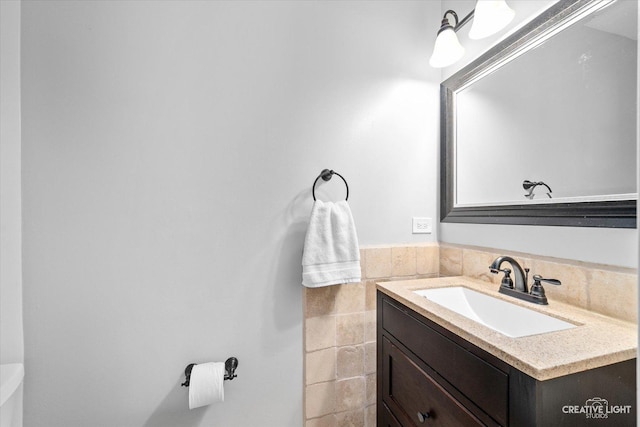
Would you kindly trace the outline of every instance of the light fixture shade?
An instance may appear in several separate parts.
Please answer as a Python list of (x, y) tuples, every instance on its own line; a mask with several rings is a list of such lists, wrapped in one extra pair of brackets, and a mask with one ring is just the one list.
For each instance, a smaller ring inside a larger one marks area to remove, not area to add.
[(516, 13), (508, 6), (504, 0), (478, 0), (475, 9), (473, 23), (469, 33), (469, 38), (474, 39), (482, 39), (498, 32), (511, 22)]
[(434, 49), (431, 57), (429, 63), (432, 67), (437, 68), (445, 67), (454, 63), (463, 56), (465, 49), (459, 42), (457, 36), (452, 27), (441, 30), (438, 34), (434, 45)]

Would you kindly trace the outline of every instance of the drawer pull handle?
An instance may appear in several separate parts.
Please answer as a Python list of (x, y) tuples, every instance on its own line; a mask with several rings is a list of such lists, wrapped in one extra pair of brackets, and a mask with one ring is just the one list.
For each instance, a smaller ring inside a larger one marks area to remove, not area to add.
[(428, 412), (424, 413), (418, 412), (417, 415), (418, 419), (420, 423), (424, 423), (426, 420), (426, 419), (430, 418), (430, 414)]

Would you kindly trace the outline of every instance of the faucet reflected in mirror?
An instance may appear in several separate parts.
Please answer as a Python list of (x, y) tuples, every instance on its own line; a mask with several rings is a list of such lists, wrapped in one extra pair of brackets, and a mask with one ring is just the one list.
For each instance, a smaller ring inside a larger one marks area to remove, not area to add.
[[(516, 260), (508, 256), (500, 256), (493, 261), (489, 267), (490, 272), (496, 274), (500, 272), (504, 273), (499, 290), (500, 293), (507, 295), (526, 301), (543, 305), (548, 305), (548, 300), (541, 282), (552, 284), (557, 286), (562, 284), (558, 279), (547, 279), (537, 275), (533, 276), (534, 282), (529, 290), (528, 283), (528, 274), (530, 270), (521, 266)], [(501, 266), (505, 261), (511, 265), (511, 269), (507, 268), (501, 270)], [(516, 283), (511, 279), (510, 275), (513, 270)]]
[(528, 180), (524, 180), (522, 185), (525, 190), (528, 190), (528, 192), (529, 193), (525, 194), (525, 197), (531, 200), (535, 197), (534, 190), (535, 188), (539, 186), (543, 186), (547, 188), (548, 192), (546, 193), (549, 198), (552, 198), (551, 194), (552, 192), (551, 188), (548, 185), (541, 181), (537, 182), (533, 182)]

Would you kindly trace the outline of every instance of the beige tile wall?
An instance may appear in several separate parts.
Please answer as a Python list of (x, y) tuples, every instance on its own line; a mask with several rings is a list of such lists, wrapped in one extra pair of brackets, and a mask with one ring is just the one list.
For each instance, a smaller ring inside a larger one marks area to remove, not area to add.
[(484, 248), (442, 244), (427, 244), (413, 246), (365, 247), (361, 249), (362, 282), (314, 289), (305, 288), (304, 311), (305, 427), (340, 427), (347, 426), (372, 427), (376, 425), (375, 402), (376, 341), (375, 282), (380, 281), (443, 276), (465, 275), (499, 285), (501, 275), (491, 274), (487, 267), (498, 256), (508, 254), (530, 269), (530, 275), (536, 274), (563, 281), (561, 286), (546, 285), (545, 290), (550, 300), (562, 301), (610, 316), (637, 323), (637, 270), (589, 264)]
[(550, 301), (561, 301), (612, 317), (638, 323), (638, 293), (637, 270), (635, 269), (584, 263), (568, 260), (536, 256), (492, 249), (440, 244), (439, 276), (453, 276), (462, 275), (476, 278), (499, 285), (503, 274), (491, 274), (487, 266), (498, 256), (507, 254), (513, 257), (525, 268), (530, 268), (529, 278), (530, 284), (535, 273), (547, 278), (553, 278), (562, 281), (562, 286), (544, 285), (545, 292)]
[(362, 282), (355, 284), (338, 285), (320, 288), (305, 288), (304, 304), (305, 326), (304, 348), (305, 386), (305, 427), (344, 427), (348, 426), (371, 427), (376, 426), (376, 377), (376, 299), (375, 282), (393, 279), (406, 279), (438, 276), (438, 245), (431, 244), (414, 246), (368, 247), (361, 249)]

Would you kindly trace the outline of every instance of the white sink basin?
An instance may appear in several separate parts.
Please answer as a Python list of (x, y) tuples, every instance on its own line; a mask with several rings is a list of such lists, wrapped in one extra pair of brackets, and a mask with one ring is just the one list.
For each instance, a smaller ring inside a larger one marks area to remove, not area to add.
[(512, 303), (463, 287), (458, 286), (420, 290), (414, 292), (444, 307), (490, 328), (507, 336), (515, 338), (569, 329), (576, 327), (576, 325)]

